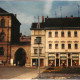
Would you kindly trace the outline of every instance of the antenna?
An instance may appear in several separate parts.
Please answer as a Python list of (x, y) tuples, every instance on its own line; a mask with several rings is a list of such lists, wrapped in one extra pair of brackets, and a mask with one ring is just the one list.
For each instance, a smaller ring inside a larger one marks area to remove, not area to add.
[(61, 17), (62, 19), (62, 7), (60, 6)]
[(34, 16), (34, 22), (36, 22), (36, 16)]
[(25, 34), (26, 36), (26, 32), (25, 30)]
[(38, 15), (38, 22), (39, 24), (39, 19), (40, 19)]
[(79, 16), (79, 6), (80, 8), (79, 4), (77, 4), (78, 10), (78, 18)]
[(57, 17), (57, 14), (55, 10), (55, 17)]

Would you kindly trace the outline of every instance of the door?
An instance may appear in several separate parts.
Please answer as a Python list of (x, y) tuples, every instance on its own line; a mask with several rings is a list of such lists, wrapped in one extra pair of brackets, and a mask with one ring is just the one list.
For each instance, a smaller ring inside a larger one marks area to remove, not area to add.
[(71, 59), (68, 59), (68, 66), (71, 66)]
[(58, 68), (59, 64), (59, 59), (56, 59), (56, 65)]

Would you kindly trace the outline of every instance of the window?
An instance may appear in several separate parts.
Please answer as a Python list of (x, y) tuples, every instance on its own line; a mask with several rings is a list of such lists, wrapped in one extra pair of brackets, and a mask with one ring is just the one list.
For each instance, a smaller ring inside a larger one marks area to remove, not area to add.
[(37, 54), (37, 49), (34, 49), (34, 54)]
[(68, 44), (68, 49), (71, 49), (71, 44)]
[(68, 31), (68, 37), (71, 37), (71, 33), (72, 32)]
[(64, 37), (64, 31), (61, 32), (61, 37)]
[(77, 31), (74, 32), (74, 37), (77, 37)]
[(5, 27), (5, 19), (3, 17), (1, 20), (1, 27)]
[(52, 49), (52, 44), (49, 44), (49, 49)]
[(34, 39), (34, 44), (36, 44), (36, 39)]
[(56, 56), (57, 57), (60, 55), (57, 53)]
[(75, 44), (75, 49), (78, 49), (78, 44)]
[(55, 49), (58, 49), (58, 44), (55, 44)]
[(49, 37), (52, 37), (52, 32), (49, 32)]
[(70, 53), (68, 53), (68, 57), (70, 57)]
[(0, 47), (0, 55), (4, 55), (4, 48), (2, 47)]
[(0, 40), (1, 42), (4, 41), (5, 37), (5, 34), (3, 30), (2, 31), (0, 34)]
[(42, 49), (39, 49), (39, 54), (42, 54)]
[(58, 32), (55, 32), (55, 37), (58, 37)]
[(66, 48), (65, 47), (64, 43), (63, 45), (62, 43), (62, 49)]

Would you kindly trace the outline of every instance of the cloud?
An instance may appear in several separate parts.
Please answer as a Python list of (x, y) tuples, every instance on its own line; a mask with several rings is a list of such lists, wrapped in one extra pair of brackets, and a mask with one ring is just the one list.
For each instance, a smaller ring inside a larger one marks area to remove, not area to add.
[(52, 7), (52, 4), (53, 0), (46, 0), (46, 4), (44, 8), (44, 12), (46, 15), (50, 15), (51, 14), (50, 11)]

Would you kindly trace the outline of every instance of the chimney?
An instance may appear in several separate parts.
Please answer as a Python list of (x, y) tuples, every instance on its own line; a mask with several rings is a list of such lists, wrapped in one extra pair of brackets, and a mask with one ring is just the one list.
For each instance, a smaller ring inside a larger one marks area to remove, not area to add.
[(47, 18), (48, 20), (48, 15)]
[(71, 19), (73, 19), (73, 15), (71, 15)]
[(66, 18), (68, 18), (67, 15)]
[(14, 14), (15, 16), (16, 18), (16, 14)]
[(42, 22), (44, 22), (44, 16), (42, 16)]

